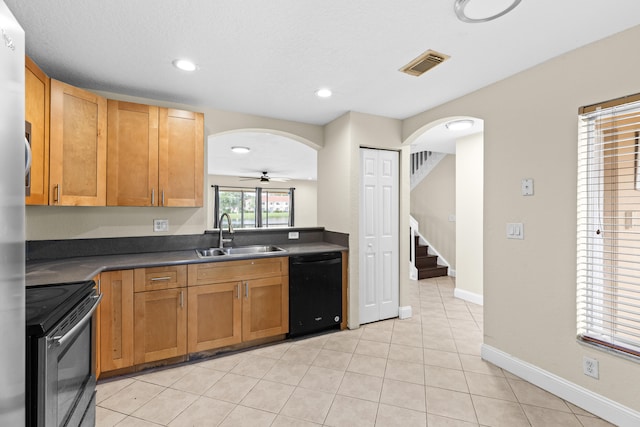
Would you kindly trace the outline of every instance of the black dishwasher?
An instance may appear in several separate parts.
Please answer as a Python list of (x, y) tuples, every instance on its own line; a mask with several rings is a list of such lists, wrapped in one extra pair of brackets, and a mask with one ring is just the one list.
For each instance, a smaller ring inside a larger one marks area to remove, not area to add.
[(338, 328), (342, 320), (342, 252), (326, 252), (322, 253), (294, 256), (289, 257), (289, 336), (294, 337), (333, 328)]

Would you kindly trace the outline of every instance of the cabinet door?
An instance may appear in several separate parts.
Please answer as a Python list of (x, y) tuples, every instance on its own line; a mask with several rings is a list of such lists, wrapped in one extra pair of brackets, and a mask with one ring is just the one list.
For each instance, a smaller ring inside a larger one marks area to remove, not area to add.
[(25, 120), (31, 124), (31, 141), (32, 158), (31, 171), (28, 177), (30, 184), (30, 195), (25, 198), (26, 205), (48, 205), (49, 183), (49, 78), (30, 58), (25, 57)]
[(185, 304), (184, 288), (157, 291), (141, 292), (135, 294), (135, 316), (134, 363), (138, 364), (165, 359), (186, 354), (187, 332), (186, 328), (187, 312)]
[(107, 176), (107, 206), (153, 206), (158, 204), (158, 107), (121, 101), (108, 100), (108, 133)]
[(106, 151), (107, 147), (106, 126), (107, 103), (106, 99), (87, 91), (51, 79), (50, 110), (50, 204), (55, 205), (102, 206), (106, 205)]
[(173, 109), (159, 108), (159, 168), (160, 206), (176, 206), (199, 207), (203, 205), (204, 171), (204, 117), (202, 113), (191, 112)]
[(242, 338), (242, 324), (241, 310), (242, 306), (240, 281), (192, 287), (188, 289), (188, 352), (195, 352), (208, 350), (240, 343)]
[(288, 276), (280, 276), (261, 279), (243, 281), (243, 305), (242, 336), (245, 341), (288, 333)]
[(100, 336), (100, 367), (103, 372), (128, 367), (133, 365), (133, 277), (133, 270), (103, 272), (100, 277), (100, 287), (103, 297), (100, 306), (99, 332)]

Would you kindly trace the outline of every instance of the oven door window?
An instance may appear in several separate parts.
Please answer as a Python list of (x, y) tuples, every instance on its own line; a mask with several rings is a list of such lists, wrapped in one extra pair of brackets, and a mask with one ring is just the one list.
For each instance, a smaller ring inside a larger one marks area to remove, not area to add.
[(46, 398), (49, 410), (55, 410), (55, 414), (49, 413), (50, 419), (56, 421), (50, 425), (63, 426), (67, 422), (78, 400), (82, 398), (87, 382), (92, 378), (91, 357), (91, 322), (87, 322), (75, 338), (62, 346), (54, 346), (49, 349), (49, 359), (51, 376), (50, 382), (47, 386), (48, 392)]

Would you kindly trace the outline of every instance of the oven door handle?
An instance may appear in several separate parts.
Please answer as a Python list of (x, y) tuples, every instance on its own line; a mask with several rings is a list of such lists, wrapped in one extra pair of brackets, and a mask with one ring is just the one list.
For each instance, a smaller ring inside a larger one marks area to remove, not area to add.
[(90, 297), (95, 300), (95, 302), (91, 309), (85, 315), (78, 323), (71, 328), (68, 332), (61, 336), (55, 336), (50, 339), (50, 346), (61, 346), (65, 344), (68, 340), (74, 337), (77, 332), (83, 327), (85, 323), (89, 321), (91, 317), (97, 308), (99, 303), (103, 296), (102, 294), (95, 296)]

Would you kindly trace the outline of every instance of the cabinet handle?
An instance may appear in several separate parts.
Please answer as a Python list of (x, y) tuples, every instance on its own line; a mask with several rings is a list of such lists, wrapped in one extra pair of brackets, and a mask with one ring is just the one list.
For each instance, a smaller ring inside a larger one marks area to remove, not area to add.
[(236, 286), (236, 299), (240, 299), (240, 285), (239, 282)]
[(54, 187), (54, 203), (58, 203), (59, 202), (60, 192), (60, 184), (56, 184)]
[(101, 279), (98, 279), (97, 288), (98, 286), (98, 294), (101, 294)]
[(184, 307), (184, 303), (183, 292), (185, 291), (180, 291), (180, 307), (182, 308)]
[(162, 190), (161, 197), (162, 202), (162, 206), (165, 206), (165, 194), (164, 190)]
[(245, 287), (245, 298), (249, 299), (248, 298), (248, 282), (246, 282), (244, 283)]
[(152, 188), (151, 199), (151, 206), (154, 206), (155, 204), (155, 188)]
[(156, 277), (149, 279), (152, 281), (167, 281), (171, 280), (172, 277), (170, 276), (166, 276), (162, 277)]

